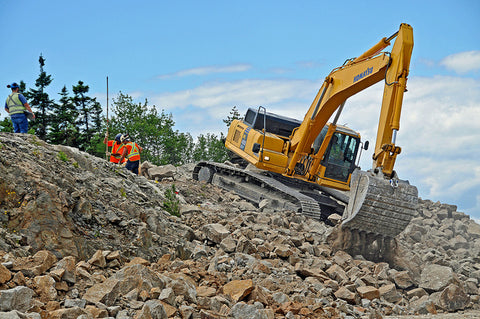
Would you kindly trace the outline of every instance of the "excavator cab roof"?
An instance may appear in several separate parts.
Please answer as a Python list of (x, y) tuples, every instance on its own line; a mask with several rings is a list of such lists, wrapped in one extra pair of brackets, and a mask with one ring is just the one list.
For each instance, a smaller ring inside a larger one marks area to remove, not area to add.
[[(261, 130), (265, 128), (265, 131), (274, 134), (285, 137), (288, 137), (292, 134), (293, 130), (301, 125), (302, 121), (292, 118), (268, 112), (259, 111), (259, 109), (249, 108), (246, 113), (244, 118), (244, 122), (251, 126), (254, 130)], [(360, 138), (360, 134), (357, 132), (344, 125), (337, 125), (336, 131), (349, 135), (354, 136)], [(328, 126), (332, 123), (327, 123)]]
[[(359, 138), (360, 138), (360, 134), (352, 129), (349, 128), (349, 127), (342, 125), (338, 125), (337, 123), (337, 126), (336, 131), (349, 135), (358, 137)], [(328, 123), (329, 126), (332, 123)]]
[(244, 120), (244, 122), (251, 126), (254, 130), (261, 130), (265, 128), (265, 131), (274, 134), (285, 137), (289, 137), (294, 129), (300, 126), (302, 122), (298, 120), (280, 115), (267, 112), (262, 112), (257, 109), (249, 108), (246, 113)]

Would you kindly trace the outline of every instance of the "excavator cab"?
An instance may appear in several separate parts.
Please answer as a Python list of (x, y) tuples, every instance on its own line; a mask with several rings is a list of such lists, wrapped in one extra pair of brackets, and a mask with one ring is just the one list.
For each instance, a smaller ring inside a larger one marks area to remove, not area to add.
[(351, 173), (353, 172), (356, 167), (356, 160), (358, 148), (360, 144), (360, 138), (342, 131), (337, 129), (337, 130), (332, 137), (321, 164), (325, 169), (324, 177), (327, 178), (337, 180), (343, 182), (347, 182)]
[[(226, 140), (228, 147), (235, 150), (237, 154), (243, 154), (249, 162), (260, 168), (278, 173), (283, 174), (285, 165), (277, 165), (282, 160), (286, 162), (288, 157), (284, 152), (284, 147), (289, 138), (301, 124), (299, 120), (267, 112), (262, 106), (257, 109), (249, 108), (246, 113), (243, 120), (235, 120), (230, 127)], [(327, 123), (316, 138), (309, 153), (304, 155), (304, 160), (299, 161), (295, 167), (295, 174), (297, 179), (307, 180), (306, 174), (310, 169), (313, 157), (321, 156), (320, 165), (312, 177), (320, 185), (331, 187), (342, 190), (348, 190), (351, 173), (357, 168), (356, 161), (360, 143), (360, 134), (343, 125), (335, 125), (333, 135), (329, 136), (327, 133), (332, 123)], [(318, 154), (324, 140), (328, 145), (322, 154)], [(272, 145), (279, 145), (274, 153)], [(273, 168), (278, 166), (277, 171)], [(264, 153), (263, 159), (261, 153)]]

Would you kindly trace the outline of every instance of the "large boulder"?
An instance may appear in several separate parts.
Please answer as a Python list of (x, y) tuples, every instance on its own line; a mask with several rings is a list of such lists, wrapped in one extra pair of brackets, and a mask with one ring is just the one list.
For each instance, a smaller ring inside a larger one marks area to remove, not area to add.
[(419, 286), (427, 291), (434, 292), (440, 291), (446, 288), (449, 284), (458, 282), (458, 279), (451, 267), (434, 264), (427, 265), (422, 271)]
[(93, 303), (101, 302), (108, 306), (113, 305), (121, 296), (125, 295), (134, 289), (149, 291), (154, 287), (158, 287), (162, 290), (165, 286), (165, 281), (155, 272), (143, 265), (139, 264), (131, 265), (123, 268), (114, 275), (102, 282), (94, 285), (88, 289), (83, 297), (86, 300)]
[(221, 243), (223, 239), (227, 237), (230, 233), (228, 229), (224, 226), (223, 225), (218, 223), (213, 223), (215, 224), (208, 224), (203, 226), (201, 231), (205, 234), (206, 238), (214, 243), (219, 244)]
[(4, 290), (0, 290), (0, 311), (6, 311), (17, 310), (21, 312), (25, 312), (31, 308), (32, 297), (36, 294), (33, 290), (24, 286), (18, 286), (11, 289)]
[(470, 300), (469, 296), (465, 292), (463, 288), (455, 284), (451, 284), (444, 289), (438, 297), (437, 304), (438, 306), (448, 312), (453, 312), (465, 309)]

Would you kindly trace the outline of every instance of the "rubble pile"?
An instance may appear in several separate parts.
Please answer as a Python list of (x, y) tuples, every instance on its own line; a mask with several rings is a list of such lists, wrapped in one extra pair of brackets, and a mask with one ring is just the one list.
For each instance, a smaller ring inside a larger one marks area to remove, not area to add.
[[(135, 176), (123, 168), (69, 147), (47, 144), (31, 135), (0, 133), (0, 318), (258, 318), (381, 318), (388, 315), (449, 313), (480, 310), (480, 226), (454, 206), (420, 199), (417, 216), (397, 239), (394, 260), (375, 262), (332, 248), (327, 239), (336, 228), (289, 211), (275, 211), (266, 207), (259, 208), (233, 194), (211, 185), (193, 181), (191, 177), (192, 165), (157, 167), (148, 163), (142, 165), (142, 176)], [(178, 217), (171, 213), (168, 192), (174, 190), (179, 204)]]

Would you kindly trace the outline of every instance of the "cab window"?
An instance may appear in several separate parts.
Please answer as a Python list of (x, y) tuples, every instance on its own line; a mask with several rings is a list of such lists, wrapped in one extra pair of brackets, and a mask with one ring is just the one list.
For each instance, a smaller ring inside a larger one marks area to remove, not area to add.
[(337, 132), (332, 137), (324, 159), (323, 164), (326, 168), (325, 177), (334, 179), (346, 182), (350, 173), (352, 172), (355, 167), (355, 161), (358, 145), (358, 138)]

